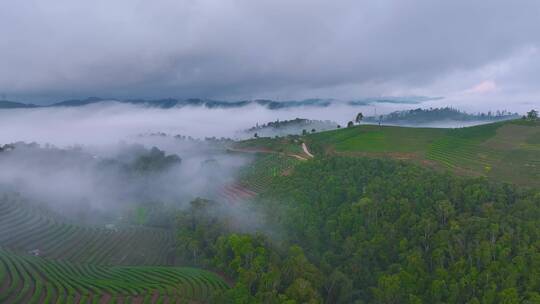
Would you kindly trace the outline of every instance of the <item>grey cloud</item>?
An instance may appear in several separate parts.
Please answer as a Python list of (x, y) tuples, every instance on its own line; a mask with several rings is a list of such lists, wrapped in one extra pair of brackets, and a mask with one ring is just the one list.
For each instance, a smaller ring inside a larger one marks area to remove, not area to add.
[(77, 1), (57, 0), (44, 2), (7, 0), (0, 3), (0, 93), (33, 100), (55, 99), (98, 95), (112, 97), (139, 97), (190, 96), (222, 98), (281, 97), (308, 92), (333, 93), (340, 87), (356, 87), (347, 94), (360, 94), (374, 88), (384, 88), (385, 92), (427, 87), (435, 80), (446, 77), (457, 71), (473, 71), (514, 56), (526, 48), (537, 48), (540, 44), (539, 28), (540, 2), (533, 0), (514, 2), (500, 0), (486, 1), (431, 1), (427, 0), (333, 1), (312, 0), (286, 1), (209, 1)]

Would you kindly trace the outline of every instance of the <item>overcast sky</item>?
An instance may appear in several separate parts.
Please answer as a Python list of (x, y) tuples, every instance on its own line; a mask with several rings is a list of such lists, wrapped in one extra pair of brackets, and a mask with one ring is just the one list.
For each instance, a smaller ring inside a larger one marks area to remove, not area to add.
[(0, 98), (43, 103), (65, 99), (93, 96), (125, 98), (197, 97), (223, 99), (334, 97), (346, 99), (359, 97), (412, 95), (445, 96), (448, 104), (495, 103), (507, 106), (529, 104), (537, 107), (540, 103), (540, 6), (539, 0), (455, 0), (451, 1), (421, 0), (336, 0), (236, 0), (102, 0), (86, 1), (64, 0), (1, 0), (0, 5)]

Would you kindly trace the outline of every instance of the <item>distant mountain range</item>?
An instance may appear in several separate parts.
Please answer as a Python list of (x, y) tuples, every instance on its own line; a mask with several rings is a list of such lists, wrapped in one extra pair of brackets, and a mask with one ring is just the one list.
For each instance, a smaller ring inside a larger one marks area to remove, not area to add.
[(216, 100), (195, 98), (185, 99), (176, 99), (172, 98), (151, 100), (139, 99), (116, 99), (93, 97), (82, 99), (67, 100), (47, 105), (40, 105), (2, 100), (0, 100), (0, 109), (33, 108), (58, 107), (78, 107), (98, 103), (114, 102), (161, 108), (165, 109), (172, 108), (178, 108), (188, 106), (203, 106), (209, 108), (237, 108), (255, 104), (266, 107), (269, 109), (279, 109), (309, 106), (310, 107), (327, 107), (335, 103), (345, 103), (354, 106), (362, 106), (377, 103), (388, 103), (417, 104), (425, 101), (441, 99), (443, 97), (391, 97), (369, 98), (355, 100), (343, 102), (332, 99), (319, 99), (315, 98), (311, 99), (283, 101), (278, 101), (266, 99), (260, 99), (236, 101), (220, 101)]
[(28, 104), (16, 102), (1, 100), (0, 101), (0, 109), (4, 109), (23, 108), (32, 108), (39, 107), (39, 106), (32, 104)]

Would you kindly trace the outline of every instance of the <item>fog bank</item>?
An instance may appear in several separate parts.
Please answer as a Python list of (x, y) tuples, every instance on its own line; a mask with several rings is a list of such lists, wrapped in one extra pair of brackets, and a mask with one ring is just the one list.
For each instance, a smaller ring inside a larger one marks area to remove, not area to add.
[(44, 143), (50, 143), (61, 147), (74, 145), (97, 146), (109, 145), (121, 142), (141, 142), (140, 134), (147, 134), (161, 132), (174, 135), (179, 134), (198, 138), (211, 137), (238, 137), (240, 131), (271, 121), (301, 118), (320, 120), (330, 120), (343, 125), (354, 118), (357, 112), (363, 112), (365, 116), (385, 114), (395, 110), (401, 110), (422, 106), (420, 105), (394, 104), (379, 104), (364, 106), (352, 106), (338, 103), (329, 107), (302, 107), (290, 109), (270, 110), (264, 107), (254, 105), (246, 107), (225, 109), (219, 108), (210, 109), (203, 107), (189, 107), (165, 109), (153, 108), (110, 102), (105, 102), (79, 107), (67, 107), (24, 109), (0, 110), (0, 143), (4, 144), (18, 141)]

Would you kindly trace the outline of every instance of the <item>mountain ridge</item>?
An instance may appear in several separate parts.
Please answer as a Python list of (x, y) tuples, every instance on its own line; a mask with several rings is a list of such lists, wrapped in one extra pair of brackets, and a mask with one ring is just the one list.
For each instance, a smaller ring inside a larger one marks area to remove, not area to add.
[(7, 101), (0, 101), (0, 109), (31, 108), (62, 107), (77, 107), (89, 105), (102, 102), (116, 102), (126, 104), (130, 104), (167, 109), (172, 108), (179, 108), (187, 106), (203, 106), (207, 108), (237, 108), (247, 106), (254, 104), (273, 110), (298, 107), (327, 107), (333, 104), (341, 103), (353, 106), (362, 106), (377, 103), (394, 103), (413, 104), (428, 100), (435, 100), (442, 97), (392, 97), (368, 98), (345, 101), (327, 98), (313, 98), (298, 100), (292, 100), (280, 101), (268, 99), (260, 99), (229, 101), (218, 100), (199, 98), (192, 98), (182, 99), (174, 98), (152, 99), (124, 99), (93, 97), (89, 97), (85, 99), (73, 99), (57, 102), (47, 105), (38, 105), (30, 103)]

